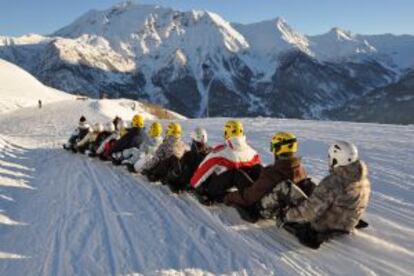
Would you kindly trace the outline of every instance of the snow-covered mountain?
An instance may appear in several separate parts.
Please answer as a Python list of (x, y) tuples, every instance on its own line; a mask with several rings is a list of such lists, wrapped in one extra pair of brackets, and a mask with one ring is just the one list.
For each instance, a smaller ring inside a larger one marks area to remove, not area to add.
[(332, 118), (341, 120), (350, 119), (354, 121), (364, 121), (375, 122), (411, 124), (413, 123), (414, 113), (414, 71), (410, 71), (401, 77), (399, 81), (382, 88), (375, 89), (366, 95), (351, 101), (344, 107), (328, 111), (328, 116)]
[(182, 12), (158, 6), (138, 5), (131, 2), (125, 2), (103, 11), (90, 11), (69, 25), (46, 37), (30, 35), (19, 38), (0, 37), (0, 57), (18, 64), (33, 74), (46, 84), (73, 93), (85, 93), (96, 98), (105, 94), (111, 97), (125, 97), (145, 100), (160, 104), (191, 117), (210, 116), (254, 116), (261, 115), (304, 118), (323, 118), (324, 110), (340, 107), (349, 101), (364, 95), (370, 91), (397, 81), (400, 73), (413, 65), (414, 40), (413, 36), (362, 36), (335, 28), (326, 34), (315, 36), (306, 36), (295, 30), (283, 18), (246, 25), (229, 23), (217, 14), (205, 11), (194, 11)]

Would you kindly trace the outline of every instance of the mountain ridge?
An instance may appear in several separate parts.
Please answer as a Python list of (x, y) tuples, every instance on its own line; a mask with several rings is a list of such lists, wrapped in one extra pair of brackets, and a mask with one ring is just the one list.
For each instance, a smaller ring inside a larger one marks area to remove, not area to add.
[[(302, 118), (328, 119), (323, 111), (338, 105), (344, 105), (351, 99), (365, 95), (369, 91), (395, 82), (404, 71), (414, 65), (410, 54), (414, 51), (414, 36), (370, 36), (354, 34), (335, 27), (327, 33), (316, 36), (306, 36), (295, 30), (282, 18), (247, 24), (230, 23), (216, 13), (195, 10), (182, 12), (160, 6), (135, 4), (127, 2), (102, 11), (93, 10), (86, 13), (67, 26), (59, 29), (51, 37), (29, 36), (18, 38), (0, 37), (0, 57), (22, 66), (48, 85), (73, 93), (81, 92), (94, 97), (100, 97), (104, 94), (114, 98), (122, 96), (151, 101), (191, 117), (216, 116), (256, 116), (260, 115)], [(310, 101), (292, 101), (290, 106), (280, 102), (281, 96), (289, 91), (294, 99), (302, 95), (309, 95)], [(286, 59), (301, 63), (293, 66), (297, 72), (284, 73)], [(303, 71), (299, 68), (318, 68), (316, 72)], [(294, 58), (296, 51), (305, 54), (298, 59)], [(277, 101), (267, 100), (269, 96), (279, 97)], [(309, 86), (300, 85), (301, 81)]]

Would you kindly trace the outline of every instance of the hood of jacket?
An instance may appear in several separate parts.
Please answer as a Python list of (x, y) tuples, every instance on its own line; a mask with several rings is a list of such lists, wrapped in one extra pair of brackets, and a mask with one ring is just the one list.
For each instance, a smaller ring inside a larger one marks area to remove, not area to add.
[(342, 166), (334, 168), (333, 173), (342, 177), (349, 180), (349, 182), (356, 182), (361, 180), (362, 179), (367, 178), (368, 174), (368, 170), (367, 166), (364, 161), (358, 160), (346, 166)]
[(246, 136), (242, 136), (238, 137), (233, 137), (226, 140), (225, 139), (225, 144), (231, 149), (234, 151), (243, 151), (247, 148), (250, 148), (246, 140)]

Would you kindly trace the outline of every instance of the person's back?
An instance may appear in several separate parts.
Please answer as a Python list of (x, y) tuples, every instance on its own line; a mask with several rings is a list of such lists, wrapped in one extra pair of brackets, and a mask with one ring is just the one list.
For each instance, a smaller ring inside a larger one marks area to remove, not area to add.
[(216, 147), (204, 159), (195, 172), (191, 179), (191, 186), (195, 191), (201, 202), (210, 203), (214, 201), (221, 202), (227, 190), (234, 186), (236, 173), (240, 170), (244, 170), (254, 175), (258, 175), (261, 168), (261, 159), (259, 155), (253, 148), (248, 145), (242, 124), (238, 121), (230, 120), (225, 125), (224, 132), (225, 144)]
[(297, 185), (307, 178), (306, 172), (301, 164), (300, 158), (292, 156), (290, 157), (282, 158), (275, 160), (274, 164), (267, 166), (263, 168), (259, 177), (255, 182), (246, 185), (245, 182), (237, 184), (238, 191), (232, 192), (226, 195), (225, 202), (229, 205), (235, 205), (247, 207), (257, 203), (266, 195), (272, 191), (276, 185), (285, 180), (290, 180)]
[[(122, 152), (122, 164), (127, 165), (129, 171), (134, 172), (138, 172), (146, 161), (148, 161), (162, 143), (163, 142), (162, 133), (162, 126), (160, 122), (153, 122), (149, 129), (148, 133), (142, 132), (143, 136), (143, 141), (140, 148), (132, 147), (134, 148), (127, 149)], [(135, 167), (136, 163), (140, 163)]]
[(182, 130), (180, 125), (177, 123), (170, 123), (167, 129), (166, 136), (163, 142), (158, 148), (150, 160), (145, 163), (142, 168), (142, 174), (147, 176), (150, 181), (157, 181), (165, 177), (170, 169), (170, 165), (169, 161), (172, 156), (174, 156), (178, 159), (181, 159), (184, 154), (188, 149), (186, 148), (188, 147), (181, 139)]
[(168, 173), (163, 182), (167, 184), (173, 192), (177, 192), (188, 189), (190, 184), (190, 180), (197, 168), (211, 150), (207, 143), (208, 139), (207, 131), (205, 129), (197, 127), (191, 134), (192, 141), (191, 145), (190, 150), (185, 152), (181, 159), (173, 157), (170, 163), (171, 163), (170, 169)]
[(330, 174), (322, 180), (308, 199), (296, 207), (288, 209), (282, 221), (289, 223), (294, 223), (309, 224), (310, 228), (297, 237), (303, 242), (306, 243), (316, 244), (315, 248), (333, 233), (349, 233), (357, 226), (368, 205), (371, 190), (367, 167), (365, 163), (358, 159), (358, 151), (355, 145), (351, 143), (343, 141), (337, 141), (329, 148), (329, 156)]
[(139, 115), (135, 115), (132, 120), (132, 128), (128, 129), (128, 130), (125, 135), (121, 134), (121, 138), (117, 141), (114, 144), (111, 150), (111, 153), (115, 153), (123, 151), (123, 150), (135, 147), (139, 148), (143, 141), (145, 133), (144, 120), (143, 116)]
[[(332, 173), (321, 181), (314, 191), (313, 195), (308, 199), (307, 204), (300, 208), (287, 211), (286, 220), (292, 220), (299, 211), (306, 217), (306, 213), (315, 214), (309, 221), (313, 229), (320, 232), (331, 230), (338, 230), (351, 231), (357, 225), (368, 205), (371, 188), (368, 178), (368, 170), (366, 164), (362, 161), (358, 160), (346, 166), (341, 166), (333, 169)], [(320, 202), (320, 198), (323, 198), (323, 202)]]
[(68, 140), (68, 142), (63, 145), (63, 148), (67, 149), (71, 149), (73, 150), (76, 143), (83, 139), (90, 131), (90, 126), (87, 122), (85, 117), (83, 116), (81, 116), (79, 120), (79, 122), (78, 126), (73, 132)]
[(105, 126), (103, 131), (98, 135), (95, 142), (93, 151), (96, 153), (101, 145), (102, 145), (103, 142), (115, 132), (115, 127), (113, 123), (112, 122), (108, 122)]
[(278, 132), (272, 137), (271, 150), (274, 155), (275, 160), (273, 164), (267, 166), (262, 169), (260, 175), (256, 181), (253, 180), (241, 173), (236, 182), (237, 191), (231, 192), (226, 195), (224, 199), (225, 204), (236, 207), (239, 211), (243, 218), (252, 222), (261, 218), (274, 219), (279, 209), (283, 208), (281, 201), (287, 199), (292, 190), (290, 185), (295, 185), (301, 189), (307, 178), (307, 174), (301, 163), (301, 159), (295, 156), (298, 146), (297, 140), (294, 134), (284, 132)]

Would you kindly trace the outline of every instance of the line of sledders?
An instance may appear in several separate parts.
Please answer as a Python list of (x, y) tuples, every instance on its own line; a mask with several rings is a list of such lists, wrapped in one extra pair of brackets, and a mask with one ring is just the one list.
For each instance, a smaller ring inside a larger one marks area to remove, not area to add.
[(98, 123), (90, 127), (85, 118), (81, 117), (78, 127), (65, 145), (65, 149), (87, 154), (91, 157), (98, 157), (102, 160), (112, 161), (116, 165), (125, 164), (129, 171), (139, 173), (145, 176), (152, 182), (160, 182), (176, 193), (185, 191), (191, 193), (204, 205), (223, 203), (236, 209), (244, 220), (254, 223), (262, 219), (274, 219), (278, 226), (295, 235), (301, 243), (315, 249), (323, 243), (336, 236), (350, 233), (356, 228), (364, 228), (368, 226), (361, 218), (368, 205), (370, 193), (367, 165), (360, 159), (355, 145), (345, 141), (336, 141), (328, 149), (329, 166), (330, 172), (317, 186), (312, 182), (296, 153), (298, 149), (298, 140), (294, 134), (286, 132), (278, 132), (271, 138), (270, 149), (274, 156), (274, 163), (266, 166), (262, 165), (260, 155), (247, 143), (242, 123), (237, 120), (228, 120), (224, 127), (224, 143), (215, 147), (210, 147), (207, 143), (208, 139), (206, 129), (196, 128), (191, 134), (191, 147), (182, 141), (182, 128), (178, 122), (169, 123), (163, 138), (161, 122), (153, 122), (147, 132), (144, 123), (144, 116), (134, 115), (130, 128), (119, 116), (105, 125)]

